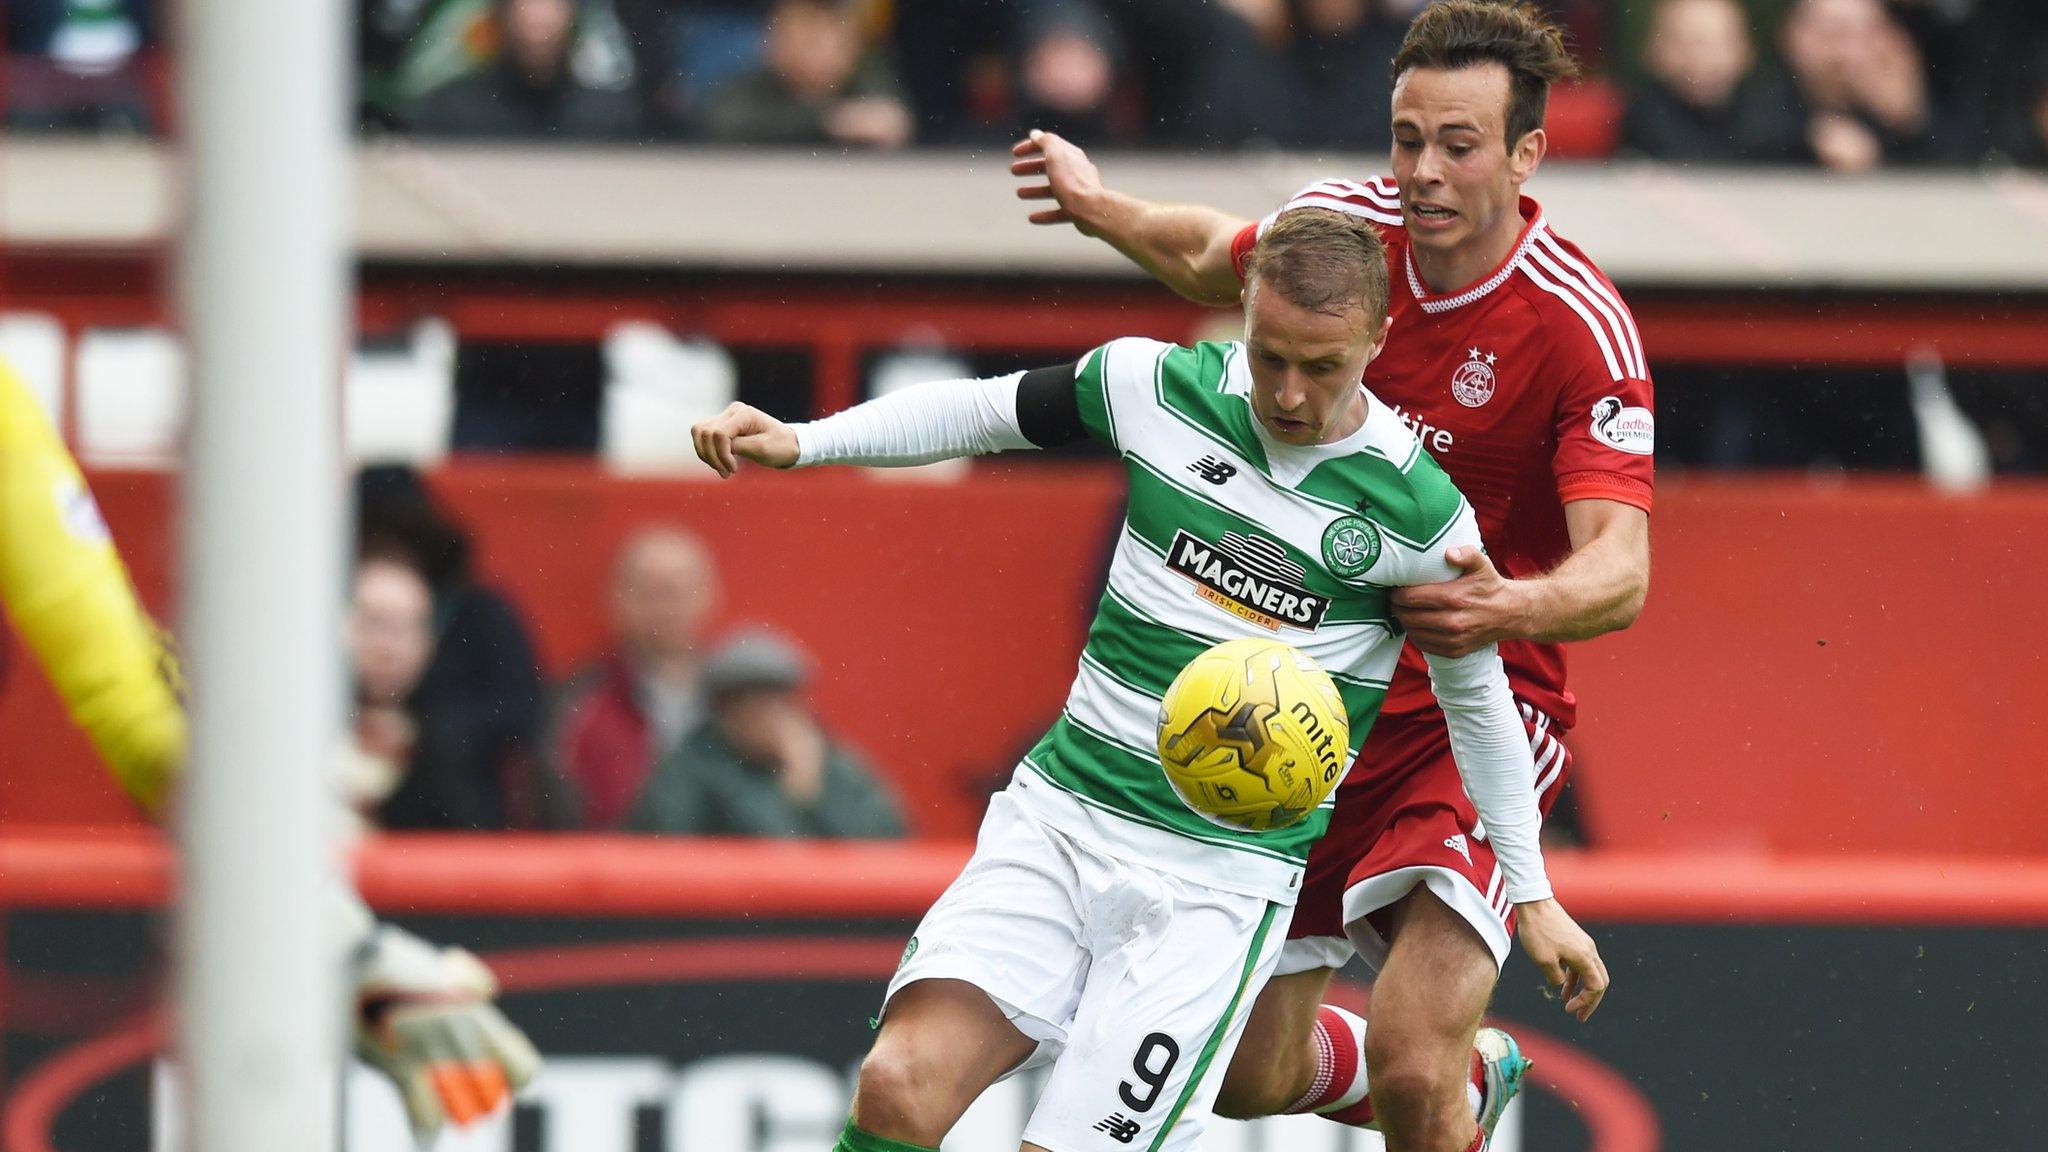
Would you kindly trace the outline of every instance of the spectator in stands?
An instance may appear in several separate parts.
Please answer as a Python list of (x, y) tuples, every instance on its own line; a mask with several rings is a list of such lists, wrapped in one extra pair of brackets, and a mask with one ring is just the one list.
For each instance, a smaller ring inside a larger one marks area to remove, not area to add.
[(645, 832), (720, 835), (881, 839), (900, 837), (905, 829), (894, 799), (865, 766), (824, 732), (802, 699), (808, 661), (795, 647), (771, 634), (755, 633), (736, 638), (708, 660), (704, 675), (711, 716), (656, 766), (628, 821), (629, 828)]
[(1132, 118), (1123, 117), (1117, 103), (1120, 41), (1115, 28), (1097, 7), (1085, 0), (1039, 0), (1021, 7), (1018, 58), (1018, 120), (1011, 138), (1035, 128), (1051, 131), (1071, 139), (1091, 141), (1110, 146), (1138, 143), (1138, 126)]
[[(1105, 8), (1118, 23), (1126, 42), (1143, 46), (1133, 61), (1144, 96), (1145, 140), (1149, 144), (1208, 149), (1284, 144), (1316, 126), (1309, 121), (1320, 113), (1304, 104), (1302, 87), (1287, 56), (1289, 14), (1284, 0), (1218, 0), (1214, 3), (1190, 3), (1186, 0), (1106, 0)], [(1382, 122), (1390, 118), (1384, 107), (1377, 115)]]
[[(410, 128), (422, 134), (487, 139), (528, 140), (617, 140), (642, 138), (649, 132), (640, 97), (633, 89), (631, 67), (615, 60), (589, 66), (574, 58), (579, 10), (574, 0), (494, 0), (502, 47), (493, 63), (427, 91), (406, 110)], [(619, 42), (610, 55), (623, 51), (623, 38)]]
[(894, 0), (890, 43), (916, 122), (915, 136), (920, 143), (977, 143), (1007, 147), (1013, 116), (1009, 101), (1014, 89), (1010, 75), (1018, 5), (1012, 0)]
[(833, 144), (890, 149), (909, 143), (913, 133), (912, 118), (900, 94), (895, 75), (881, 56), (866, 50), (860, 26), (845, 0), (777, 0), (769, 14), (763, 66), (727, 82), (705, 100), (695, 130), (709, 140), (739, 143), (802, 145)]
[(1940, 152), (1924, 66), (1915, 43), (1876, 0), (1795, 0), (1782, 30), (1781, 44), (1787, 68), (1765, 78), (1760, 104), (1777, 114), (1746, 126), (1745, 156), (1754, 160), (1817, 163), (1834, 171), (1859, 172), (1887, 164), (1919, 162), (1938, 158)]
[(1294, 38), (1290, 54), (1306, 100), (1307, 114), (1300, 119), (1301, 130), (1288, 143), (1315, 147), (1325, 146), (1381, 154), (1391, 149), (1392, 61), (1416, 6), (1395, 0), (1297, 0)]
[(1662, 0), (1653, 14), (1650, 37), (1645, 49), (1646, 79), (1631, 95), (1621, 130), (1621, 147), (1628, 152), (1658, 159), (1678, 161), (1734, 162), (1742, 159), (1743, 120), (1760, 114), (1755, 105), (1759, 88), (1753, 79), (1754, 52), (1747, 14), (1736, 0)]
[(488, 829), (531, 823), (530, 760), (540, 704), (541, 684), (534, 649), (518, 612), (502, 595), (477, 583), (469, 573), (469, 537), (435, 508), (417, 474), (401, 466), (366, 468), (357, 480), (359, 554), (403, 563), (420, 572), (433, 592), (434, 655), (407, 700), (418, 729), (409, 771), (382, 810), (380, 820), (386, 827)]
[(677, 746), (705, 717), (700, 681), (703, 636), (718, 595), (717, 575), (709, 552), (698, 538), (677, 528), (659, 527), (639, 531), (622, 546), (615, 561), (611, 598), (615, 649), (570, 679), (560, 693), (547, 745), (544, 814), (557, 827), (617, 828), (643, 787), (654, 764)]
[(1983, 158), (1993, 145), (1994, 111), (2003, 92), (2016, 86), (2010, 77), (2014, 67), (2024, 65), (2030, 27), (2048, 29), (2048, 7), (2035, 0), (1889, 0), (1888, 11), (1912, 39), (1924, 64), (1929, 100), (1938, 120), (1935, 133), (1943, 161), (1972, 162)]
[(2024, 71), (2020, 87), (2018, 108), (2001, 134), (2000, 151), (2014, 163), (2031, 168), (2048, 169), (2048, 39), (2033, 47), (2031, 66)]
[(150, 41), (151, 5), (145, 0), (12, 0), (4, 6), (6, 47), (5, 119), (7, 128), (30, 131), (139, 133), (151, 131), (155, 121), (151, 77), (142, 65)]
[(353, 808), (367, 816), (389, 799), (412, 760), (419, 727), (410, 702), (434, 653), (433, 594), (423, 574), (405, 559), (390, 555), (370, 555), (357, 563), (345, 631), (355, 695), (351, 726), (353, 751), (342, 786)]

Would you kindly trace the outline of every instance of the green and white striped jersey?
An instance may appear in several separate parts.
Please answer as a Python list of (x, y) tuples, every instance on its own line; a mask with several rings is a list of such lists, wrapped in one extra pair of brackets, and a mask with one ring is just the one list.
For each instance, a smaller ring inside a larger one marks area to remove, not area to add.
[(1155, 758), (1155, 725), (1162, 694), (1184, 665), (1209, 645), (1241, 636), (1274, 636), (1308, 653), (1334, 677), (1348, 708), (1354, 758), (1379, 710), (1403, 641), (1389, 608), (1389, 588), (1452, 578), (1445, 549), (1480, 542), (1474, 515), (1460, 493), (1392, 410), (1369, 395), (1363, 427), (1341, 441), (1309, 447), (1285, 445), (1267, 434), (1250, 409), (1251, 378), (1241, 343), (1203, 343), (1190, 348), (1130, 337), (1098, 348), (1080, 362), (1076, 382), (1080, 413), (1091, 434), (1117, 449), (1130, 477), (1128, 512), (1073, 688), (1059, 719), (1027, 756), (1011, 786), (1014, 795), (1044, 821), (1113, 852), (1213, 886), (1292, 903), (1309, 847), (1326, 829), (1333, 801), (1288, 829), (1255, 835), (1222, 828), (1187, 810), (1168, 785)]

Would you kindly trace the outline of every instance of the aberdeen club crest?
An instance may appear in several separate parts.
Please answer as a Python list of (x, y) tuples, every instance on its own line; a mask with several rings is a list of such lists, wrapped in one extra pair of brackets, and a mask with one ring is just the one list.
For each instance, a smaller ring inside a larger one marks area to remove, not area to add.
[(1496, 379), (1493, 365), (1498, 357), (1490, 351), (1483, 354), (1478, 347), (1468, 349), (1468, 360), (1457, 368), (1451, 379), (1451, 388), (1454, 398), (1463, 406), (1477, 408), (1487, 403), (1495, 393)]

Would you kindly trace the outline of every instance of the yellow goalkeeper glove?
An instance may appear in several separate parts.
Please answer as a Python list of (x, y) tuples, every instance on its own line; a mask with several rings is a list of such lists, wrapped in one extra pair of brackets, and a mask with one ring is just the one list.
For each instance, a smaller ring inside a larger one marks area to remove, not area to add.
[(399, 1089), (415, 1136), (424, 1147), (448, 1120), (462, 1126), (496, 1112), (538, 1072), (542, 1059), (525, 1035), (492, 1005), (497, 982), (483, 963), (465, 949), (438, 947), (391, 925), (375, 925), (356, 952), (356, 1050), (359, 1057), (391, 1078)]

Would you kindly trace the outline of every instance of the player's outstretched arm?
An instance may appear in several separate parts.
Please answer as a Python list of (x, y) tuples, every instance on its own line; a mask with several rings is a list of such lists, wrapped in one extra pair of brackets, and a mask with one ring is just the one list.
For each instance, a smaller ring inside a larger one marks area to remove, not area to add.
[(1031, 213), (1031, 223), (1045, 225), (1071, 224), (1085, 235), (1102, 239), (1179, 294), (1198, 303), (1224, 307), (1238, 303), (1241, 287), (1233, 264), (1231, 246), (1235, 237), (1249, 222), (1206, 206), (1149, 202), (1105, 187), (1096, 167), (1082, 149), (1052, 132), (1034, 131), (1013, 146), (1012, 174), (1023, 180), (1015, 194), (1026, 201), (1052, 201), (1054, 205)]
[[(1451, 656), (1424, 650), (1432, 688), (1444, 711), (1455, 763), (1501, 868), (1507, 900), (1516, 905), (1523, 947), (1553, 986), (1564, 990), (1567, 1010), (1582, 1020), (1590, 1016), (1608, 987), (1608, 974), (1593, 943), (1554, 899), (1540, 844), (1541, 819), (1532, 751), (1496, 645), (1487, 643)], [(1449, 560), (1409, 553), (1415, 563), (1402, 570), (1413, 586), (1402, 591), (1441, 589), (1469, 577), (1469, 569), (1456, 561), (1469, 553), (1489, 570), (1472, 508), (1460, 499), (1453, 522), (1441, 533), (1450, 547)]]
[(1530, 639), (1546, 642), (1565, 642), (1586, 639), (1632, 626), (1646, 602), (1650, 576), (1649, 514), (1638, 507), (1612, 500), (1584, 499), (1565, 504), (1564, 513), (1573, 551), (1553, 571), (1536, 579)]
[(150, 812), (158, 811), (180, 766), (187, 734), (175, 658), (167, 639), (143, 610), (79, 469), (38, 403), (11, 370), (0, 364), (0, 602), (57, 689), (71, 715), (127, 792)]
[(987, 379), (934, 381), (911, 386), (816, 421), (788, 425), (744, 404), (733, 404), (719, 416), (692, 426), (693, 443), (699, 457), (723, 476), (733, 475), (742, 459), (780, 469), (834, 463), (878, 467), (912, 466), (1014, 449), (1055, 446), (1087, 434), (1076, 400), (1076, 365), (1070, 364)]
[(1479, 651), (1456, 657), (1427, 655), (1433, 688), (1444, 710), (1456, 764), (1502, 868), (1508, 900), (1516, 905), (1521, 945), (1552, 986), (1561, 989), (1567, 1011), (1584, 1022), (1597, 1007), (1609, 984), (1609, 975), (1592, 940), (1555, 900), (1544, 866), (1540, 844), (1541, 815), (1536, 803), (1534, 763), (1529, 743), (1496, 648), (1490, 644)]
[(1393, 594), (1393, 606), (1411, 641), (1426, 654), (1460, 655), (1506, 639), (1558, 642), (1583, 640), (1629, 627), (1639, 615), (1647, 596), (1650, 570), (1648, 514), (1638, 508), (1612, 500), (1586, 499), (1564, 505), (1573, 551), (1551, 572), (1524, 580), (1502, 577), (1478, 547), (1462, 546), (1450, 549), (1445, 559), (1461, 572), (1457, 580), (1400, 589)]
[[(55, 430), (19, 381), (0, 365), (0, 598), (103, 760), (130, 794), (154, 816), (159, 814), (181, 771), (187, 726), (170, 639), (150, 622), (139, 602), (78, 469)], [(334, 914), (357, 954), (358, 1035), (364, 1057), (396, 1079), (423, 1141), (447, 1117), (461, 1123), (490, 1111), (530, 1078), (540, 1062), (530, 1043), (490, 1003), (495, 987), (488, 971), (465, 951), (439, 949), (390, 927), (377, 927), (354, 894), (337, 889)]]

